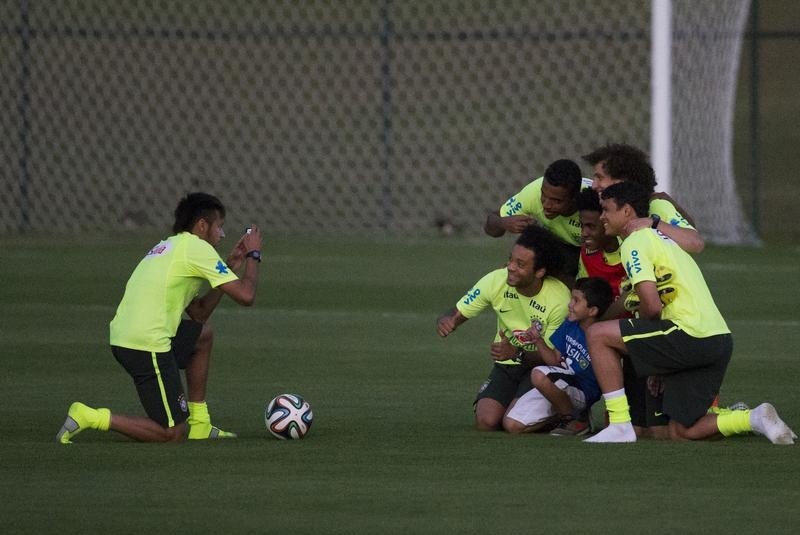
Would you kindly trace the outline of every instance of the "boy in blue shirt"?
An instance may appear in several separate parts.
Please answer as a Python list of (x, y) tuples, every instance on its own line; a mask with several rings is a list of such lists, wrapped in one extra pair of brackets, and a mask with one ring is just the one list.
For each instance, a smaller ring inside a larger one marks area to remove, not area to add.
[(554, 427), (551, 434), (566, 435), (583, 435), (590, 429), (585, 413), (602, 395), (593, 371), (584, 331), (603, 315), (613, 300), (611, 286), (600, 277), (578, 278), (571, 293), (567, 318), (550, 337), (551, 349), (542, 339), (539, 331), (534, 324), (527, 332), (530, 342), (534, 342), (545, 365), (533, 368), (531, 378), (534, 388), (519, 398), (504, 418), (503, 426), (508, 432), (517, 433), (542, 431)]

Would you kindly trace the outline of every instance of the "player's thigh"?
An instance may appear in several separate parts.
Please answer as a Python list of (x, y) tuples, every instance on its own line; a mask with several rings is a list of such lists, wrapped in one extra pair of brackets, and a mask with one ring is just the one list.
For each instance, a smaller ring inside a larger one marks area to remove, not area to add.
[(615, 320), (600, 321), (590, 325), (586, 332), (586, 339), (591, 351), (591, 346), (602, 346), (614, 348), (621, 352), (625, 352), (625, 344), (623, 340), (620, 324), (623, 320)]
[(171, 345), (175, 359), (180, 369), (185, 369), (193, 357), (198, 340), (204, 327), (203, 323), (198, 322), (188, 319), (183, 319), (179, 325), (175, 337), (173, 337)]
[(178, 367), (174, 357), (171, 352), (161, 353), (147, 352), (112, 346), (112, 352), (119, 363), (126, 369), (133, 381), (143, 407), (149, 418), (155, 421), (164, 427), (172, 427), (185, 421), (188, 417), (188, 408)]
[(520, 397), (526, 392), (531, 389), (530, 372), (530, 367), (519, 365), (510, 365), (494, 364), (491, 370), (488, 378), (481, 386), (477, 394), (475, 402), (477, 404), (482, 399), (488, 398), (496, 401), (504, 407), (508, 407), (512, 400)]
[(694, 425), (696, 421), (706, 414), (720, 390), (729, 359), (724, 359), (706, 367), (687, 370), (664, 377), (664, 388), (663, 411), (669, 417), (687, 428)]

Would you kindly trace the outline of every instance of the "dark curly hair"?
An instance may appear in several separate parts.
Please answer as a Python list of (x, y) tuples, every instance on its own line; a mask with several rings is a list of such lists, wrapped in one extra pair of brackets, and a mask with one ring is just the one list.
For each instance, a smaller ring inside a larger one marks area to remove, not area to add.
[(602, 167), (609, 176), (615, 179), (637, 183), (644, 187), (650, 195), (654, 192), (657, 182), (648, 154), (633, 145), (615, 143), (617, 144), (608, 144), (582, 157), (588, 163), (593, 166), (602, 163)]
[(586, 210), (596, 212), (602, 212), (602, 210), (598, 193), (594, 189), (587, 188), (580, 192), (577, 198), (577, 207), (578, 211), (582, 211)]
[(191, 231), (197, 221), (201, 219), (205, 219), (209, 221), (218, 215), (224, 219), (226, 211), (223, 205), (219, 199), (212, 195), (200, 192), (186, 194), (188, 195), (181, 199), (174, 212), (174, 217), (173, 232), (177, 233), (185, 231)]
[(522, 231), (515, 243), (534, 252), (534, 271), (544, 267), (546, 275), (555, 275), (560, 273), (564, 266), (564, 259), (562, 254), (558, 238), (548, 230), (537, 225), (530, 225)]
[(544, 180), (550, 185), (564, 188), (569, 192), (571, 197), (577, 194), (581, 186), (582, 174), (580, 167), (574, 161), (567, 159), (553, 161), (546, 169), (544, 175)]

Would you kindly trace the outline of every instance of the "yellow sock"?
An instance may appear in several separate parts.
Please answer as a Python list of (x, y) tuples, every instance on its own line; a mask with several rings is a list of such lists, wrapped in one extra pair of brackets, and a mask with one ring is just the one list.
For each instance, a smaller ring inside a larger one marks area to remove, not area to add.
[(717, 415), (717, 426), (721, 434), (725, 437), (752, 431), (750, 423), (750, 410), (736, 410)]
[(210, 416), (207, 405), (205, 401), (199, 402), (188, 402), (189, 416), (188, 421), (189, 425), (210, 424), (211, 422)]
[(614, 397), (605, 399), (606, 408), (609, 415), (609, 421), (611, 424), (631, 422), (631, 419), (627, 399), (623, 389), (620, 395), (614, 395)]
[(102, 431), (108, 431), (110, 426), (111, 413), (109, 409), (105, 408), (96, 408), (98, 418), (96, 424), (96, 429)]

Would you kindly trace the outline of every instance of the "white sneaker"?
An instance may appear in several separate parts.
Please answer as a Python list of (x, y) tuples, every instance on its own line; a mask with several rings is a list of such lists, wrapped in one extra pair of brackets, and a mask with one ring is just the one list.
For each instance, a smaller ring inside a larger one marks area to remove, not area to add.
[(750, 423), (752, 428), (755, 433), (765, 436), (774, 444), (794, 444), (795, 434), (780, 418), (774, 406), (769, 403), (762, 403), (750, 412)]
[(595, 435), (584, 440), (584, 442), (603, 443), (629, 443), (636, 442), (636, 435), (632, 425), (629, 421), (628, 423), (610, 424), (604, 429)]

